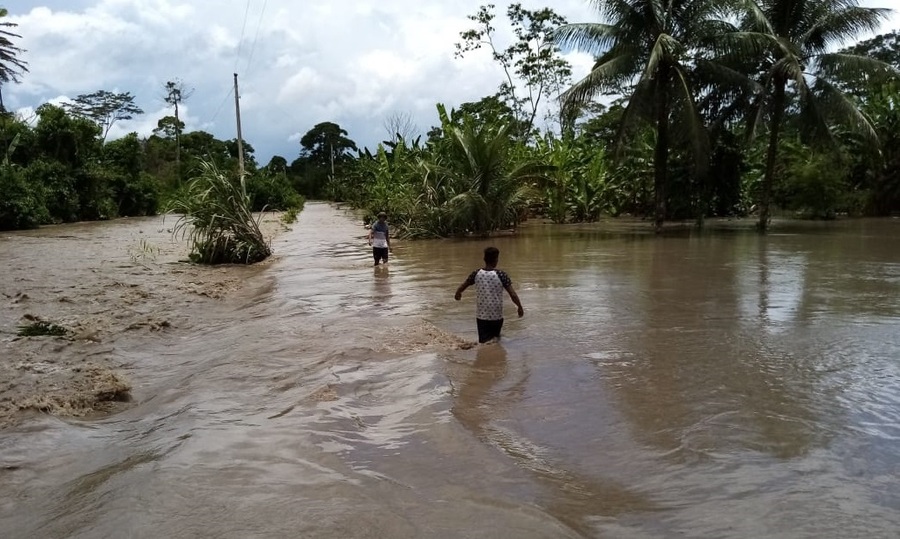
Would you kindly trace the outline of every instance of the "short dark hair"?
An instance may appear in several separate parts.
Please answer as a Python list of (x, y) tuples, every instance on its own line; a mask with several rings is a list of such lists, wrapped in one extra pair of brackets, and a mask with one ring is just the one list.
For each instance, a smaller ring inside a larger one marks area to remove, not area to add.
[(488, 247), (484, 249), (484, 259), (485, 263), (490, 264), (496, 264), (498, 261), (500, 252), (498, 248), (494, 247)]

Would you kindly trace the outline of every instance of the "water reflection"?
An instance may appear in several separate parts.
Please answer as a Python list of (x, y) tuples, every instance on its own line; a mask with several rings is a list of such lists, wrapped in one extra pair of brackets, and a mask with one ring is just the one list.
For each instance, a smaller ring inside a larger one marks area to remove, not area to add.
[(390, 299), (392, 294), (391, 290), (390, 271), (387, 265), (374, 266), (372, 283), (373, 287), (373, 293), (372, 298), (377, 307)]
[[(647, 262), (634, 286), (643, 291), (637, 306), (642, 314), (634, 326), (623, 332), (634, 360), (601, 365), (614, 371), (615, 391), (623, 401), (622, 411), (638, 429), (635, 433), (679, 462), (702, 461), (733, 452), (760, 451), (782, 458), (799, 456), (831, 439), (820, 425), (842, 415), (838, 405), (820, 397), (827, 388), (817, 370), (808, 368), (810, 350), (797, 349), (779, 339), (765, 337), (772, 321), (773, 306), (769, 304), (769, 297), (780, 297), (782, 311), (795, 313), (802, 294), (802, 264), (785, 261), (782, 270), (786, 273), (773, 283), (766, 263), (758, 264), (759, 283), (753, 287), (742, 286), (740, 275), (757, 261), (755, 238), (730, 238), (725, 243), (716, 238), (689, 240), (667, 238), (651, 245), (646, 254)], [(747, 323), (740, 313), (750, 291), (751, 297), (758, 298), (758, 323)], [(794, 317), (780, 316), (777, 323), (796, 337), (801, 328)]]
[(612, 479), (592, 476), (565, 465), (554, 454), (554, 448), (523, 437), (515, 426), (511, 417), (515, 409), (522, 407), (528, 396), (531, 371), (522, 357), (516, 358), (516, 367), (511, 367), (506, 348), (500, 344), (480, 345), (468, 374), (460, 383), (451, 413), (480, 441), (498, 450), (533, 478), (541, 488), (539, 495), (541, 507), (556, 519), (580, 534), (591, 534), (597, 531), (593, 525), (596, 520), (632, 511), (641, 512), (658, 508), (643, 495), (632, 491)]

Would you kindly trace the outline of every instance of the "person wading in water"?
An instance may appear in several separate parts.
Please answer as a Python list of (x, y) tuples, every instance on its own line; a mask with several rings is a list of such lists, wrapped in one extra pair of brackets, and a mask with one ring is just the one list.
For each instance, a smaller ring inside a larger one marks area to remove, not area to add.
[(462, 293), (470, 286), (475, 285), (476, 289), (476, 320), (479, 343), (495, 342), (499, 340), (503, 322), (503, 290), (507, 292), (513, 302), (518, 308), (517, 313), (519, 317), (523, 316), (524, 310), (519, 298), (512, 285), (512, 281), (506, 272), (496, 269), (499, 259), (499, 250), (495, 247), (487, 247), (484, 251), (484, 259), (485, 265), (482, 269), (474, 270), (457, 289), (455, 295), (457, 301), (461, 300)]

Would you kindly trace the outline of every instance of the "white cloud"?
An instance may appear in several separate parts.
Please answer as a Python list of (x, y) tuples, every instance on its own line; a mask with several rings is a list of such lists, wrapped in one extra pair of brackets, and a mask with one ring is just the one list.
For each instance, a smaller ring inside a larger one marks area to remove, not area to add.
[[(408, 112), (422, 133), (437, 122), (434, 106), (438, 101), (452, 106), (493, 93), (503, 77), (486, 49), (457, 60), (452, 56), (461, 31), (473, 25), (465, 16), (475, 13), (484, 0), (435, 1), (405, 0), (334, 0), (316, 3), (255, 0), (224, 0), (216, 2), (191, 2), (187, 0), (17, 0), (11, 3), (9, 21), (17, 24), (29, 69), (21, 84), (4, 87), (4, 99), (11, 108), (31, 111), (43, 102), (103, 89), (131, 92), (147, 114), (113, 126), (111, 138), (133, 131), (148, 135), (162, 116), (172, 113), (163, 101), (165, 81), (179, 78), (195, 92), (180, 109), (188, 129), (204, 129), (225, 140), (235, 136), (232, 84), (234, 71), (240, 75), (243, 136), (257, 149), (257, 158), (264, 163), (274, 153), (291, 160), (299, 154), (298, 138), (319, 121), (339, 122), (361, 146), (372, 146), (385, 137), (383, 119), (393, 112)], [(550, 6), (573, 22), (598, 20), (587, 0), (524, 0), (525, 8)], [(587, 72), (592, 60), (584, 55), (572, 55), (577, 78)], [(864, 1), (868, 5), (900, 7), (900, 0)], [(503, 19), (503, 3), (498, 3), (498, 19)]]

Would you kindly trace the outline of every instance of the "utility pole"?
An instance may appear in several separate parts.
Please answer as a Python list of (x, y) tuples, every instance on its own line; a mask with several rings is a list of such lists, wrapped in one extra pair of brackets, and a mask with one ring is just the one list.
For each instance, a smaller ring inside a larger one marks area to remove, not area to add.
[(234, 72), (234, 89), (237, 127), (237, 145), (239, 164), (239, 177), (244, 178), (244, 160), (242, 143), (241, 122), (240, 110), (239, 103), (238, 74)]

